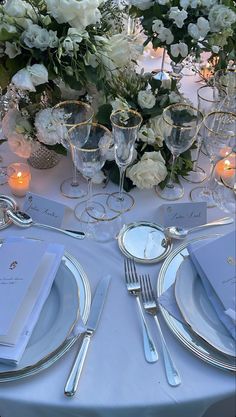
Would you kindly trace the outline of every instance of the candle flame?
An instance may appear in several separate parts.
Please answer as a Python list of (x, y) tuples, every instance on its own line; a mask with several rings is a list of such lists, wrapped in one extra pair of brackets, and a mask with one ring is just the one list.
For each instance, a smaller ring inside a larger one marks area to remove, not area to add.
[(21, 178), (22, 177), (22, 173), (20, 172), (18, 172), (17, 175), (18, 178)]

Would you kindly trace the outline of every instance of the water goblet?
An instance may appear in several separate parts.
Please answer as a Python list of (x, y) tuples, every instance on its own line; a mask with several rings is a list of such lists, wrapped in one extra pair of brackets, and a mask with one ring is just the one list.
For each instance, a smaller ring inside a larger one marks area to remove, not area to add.
[[(204, 116), (215, 110), (225, 110), (224, 105), (224, 100), (226, 96), (226, 92), (222, 89), (218, 89), (214, 86), (207, 86), (207, 85), (199, 88), (197, 92), (198, 104), (198, 110), (201, 111)], [(187, 181), (193, 183), (201, 183), (206, 179), (207, 175), (203, 168), (198, 165), (200, 152), (203, 142), (203, 137), (201, 129), (196, 137), (196, 158), (193, 164), (193, 168), (191, 172), (186, 176), (182, 177)]]
[(236, 170), (235, 166), (231, 169), (231, 173), (230, 182), (229, 180), (228, 182), (229, 178), (220, 177), (220, 179), (216, 184), (213, 191), (213, 199), (216, 204), (219, 208), (227, 213), (233, 214), (235, 217), (236, 211)]
[[(60, 136), (61, 142), (62, 145), (71, 152), (72, 156), (72, 162), (74, 159), (73, 152), (74, 148), (70, 142), (70, 138), (68, 133), (70, 129), (79, 123), (84, 122), (91, 122), (93, 118), (94, 114), (92, 107), (88, 104), (80, 101), (72, 100), (66, 100), (68, 101), (61, 102), (54, 106), (53, 111), (53, 117), (55, 122), (58, 126), (58, 132)], [(86, 196), (86, 191), (82, 189), (79, 183), (78, 178), (77, 169), (75, 163), (73, 162), (73, 176), (64, 180), (59, 188), (64, 196), (70, 198), (80, 198)]]
[(115, 160), (120, 172), (119, 191), (114, 193), (110, 194), (107, 200), (107, 203), (110, 209), (116, 212), (125, 212), (131, 209), (134, 204), (134, 198), (129, 194), (125, 192), (123, 188), (126, 168), (129, 166), (132, 160), (135, 142), (137, 138), (139, 128), (142, 122), (142, 118), (140, 114), (133, 110), (117, 110), (112, 113), (110, 119), (111, 119), (114, 144)]
[(211, 165), (210, 176), (205, 186), (193, 188), (190, 193), (191, 201), (202, 202), (206, 202), (209, 208), (215, 206), (215, 201), (213, 197), (213, 192), (216, 185), (215, 170), (216, 164), (228, 154), (230, 154), (236, 145), (236, 114), (222, 111), (215, 111), (210, 113), (204, 118), (203, 125), (203, 139), (207, 152), (209, 156)]
[[(75, 158), (74, 162), (77, 168), (83, 176), (88, 181), (88, 198), (85, 200), (77, 204), (75, 208), (75, 215), (82, 223), (86, 223), (88, 226), (86, 230), (88, 236), (95, 238), (95, 228), (93, 227), (99, 220), (103, 221), (108, 220), (109, 217), (105, 205), (101, 203), (101, 193), (94, 195), (92, 189), (92, 179), (102, 168), (105, 163), (107, 157), (107, 153), (112, 145), (112, 136), (110, 131), (105, 127), (96, 123), (81, 123), (69, 130), (70, 140), (74, 149), (73, 154)], [(112, 217), (117, 217), (117, 213), (112, 212)], [(82, 139), (86, 137), (86, 142)]]
[[(236, 70), (234, 69), (230, 70), (230, 69), (217, 70), (214, 76), (214, 83), (216, 87), (220, 90), (224, 89), (226, 91), (226, 95), (223, 100), (225, 108), (226, 107), (227, 107), (228, 111), (235, 112), (236, 108)], [(223, 109), (226, 110), (226, 108)]]
[(175, 163), (179, 155), (189, 149), (195, 140), (197, 134), (203, 119), (202, 113), (197, 109), (187, 104), (177, 103), (179, 104), (173, 104), (164, 109), (162, 117), (163, 137), (166, 144), (172, 155), (172, 162), (170, 175), (167, 183), (164, 189), (159, 186), (156, 187), (157, 194), (162, 198), (170, 201), (180, 199), (184, 194), (184, 190), (182, 184), (174, 180)]

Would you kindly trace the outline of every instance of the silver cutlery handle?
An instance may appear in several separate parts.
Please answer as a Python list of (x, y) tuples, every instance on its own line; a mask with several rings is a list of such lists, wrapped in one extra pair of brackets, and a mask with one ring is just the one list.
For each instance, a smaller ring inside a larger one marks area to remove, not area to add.
[(76, 357), (65, 386), (64, 392), (66, 396), (70, 396), (70, 397), (74, 395), (77, 389), (80, 377), (83, 367), (88, 349), (91, 338), (91, 336), (87, 335), (83, 338), (83, 341), (78, 353)]
[(155, 346), (151, 336), (145, 319), (140, 300), (138, 295), (135, 296), (138, 306), (138, 310), (140, 314), (140, 318), (141, 320), (143, 337), (144, 349), (145, 357), (147, 361), (147, 362), (152, 363), (156, 362), (158, 359), (158, 354)]
[(38, 227), (48, 229), (55, 230), (62, 233), (77, 239), (81, 239), (80, 240), (85, 238), (85, 234), (82, 232), (78, 231), (71, 231), (62, 229), (52, 226), (44, 224), (34, 222), (33, 225)]
[(188, 230), (190, 232), (200, 229), (201, 229), (214, 226), (223, 225), (233, 223), (233, 218), (229, 217), (225, 217), (220, 219), (219, 219), (205, 224), (194, 227)]
[(157, 316), (155, 314), (154, 318), (160, 335), (164, 360), (166, 375), (168, 382), (171, 386), (176, 386), (180, 385), (181, 381), (179, 374), (173, 362), (167, 347), (164, 336), (163, 335), (159, 321)]

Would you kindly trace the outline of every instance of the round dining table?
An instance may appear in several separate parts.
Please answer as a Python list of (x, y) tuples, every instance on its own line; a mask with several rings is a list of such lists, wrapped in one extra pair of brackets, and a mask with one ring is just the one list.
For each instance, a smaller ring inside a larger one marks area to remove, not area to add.
[[(106, 243), (87, 238), (78, 240), (54, 231), (41, 229), (34, 226), (24, 229), (12, 224), (0, 231), (1, 239), (13, 236), (43, 239), (48, 242), (55, 242), (63, 244), (66, 250), (78, 260), (89, 280), (92, 299), (96, 287), (102, 277), (110, 273), (111, 283), (98, 327), (91, 341), (86, 360), (77, 391), (71, 398), (64, 395), (64, 387), (79, 346), (77, 340), (65, 354), (49, 367), (33, 375), (14, 381), (0, 383), (0, 417), (7, 417), (232, 417), (236, 416), (235, 395), (235, 374), (227, 370), (219, 369), (196, 356), (182, 344), (170, 330), (160, 312), (158, 313), (161, 326), (168, 348), (181, 377), (181, 384), (175, 388), (169, 385), (166, 378), (159, 334), (153, 318), (146, 314), (146, 319), (154, 339), (159, 355), (159, 360), (154, 363), (148, 363), (144, 356), (140, 323), (137, 313), (135, 301), (126, 289), (124, 273), (124, 256), (119, 248), (116, 236)], [(62, 158), (54, 168), (41, 170), (30, 167), (32, 178), (30, 186), (30, 192), (64, 204), (66, 208), (62, 226), (67, 229), (81, 230), (82, 225), (74, 215), (74, 208), (79, 200), (65, 198), (60, 191), (60, 183), (73, 172), (71, 159), (69, 155)], [(159, 198), (154, 189), (142, 190), (135, 188), (130, 191), (135, 200), (135, 206), (122, 216), (119, 227), (125, 224), (142, 221), (160, 224), (160, 206), (167, 202)], [(162, 261), (156, 263), (148, 264), (137, 263), (136, 268), (140, 274), (149, 273), (155, 291)], [(215, 233), (225, 234), (235, 229), (235, 223), (194, 233), (195, 237)], [(22, 160), (9, 150), (7, 143), (3, 143), (0, 149), (5, 165)], [(196, 81), (196, 77), (184, 77), (190, 96), (194, 96), (199, 85)], [(117, 185), (110, 182), (104, 185), (94, 185), (94, 192), (112, 192), (117, 190)], [(216, 207), (207, 210), (207, 222), (225, 216), (224, 212)], [(185, 190), (184, 197), (178, 202), (190, 202), (189, 192), (195, 186), (181, 178)], [(0, 194), (12, 196), (8, 184), (0, 185)], [(201, 154), (200, 164), (209, 172), (209, 162), (206, 156)], [(25, 198), (14, 196), (21, 209)], [(81, 187), (86, 187), (86, 181), (80, 176)], [(173, 246), (177, 248), (180, 243), (176, 241)]]

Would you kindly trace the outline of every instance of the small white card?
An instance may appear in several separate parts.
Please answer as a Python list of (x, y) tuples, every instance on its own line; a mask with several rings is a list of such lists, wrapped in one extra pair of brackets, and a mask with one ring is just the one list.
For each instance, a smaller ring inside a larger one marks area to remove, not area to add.
[(37, 251), (35, 251), (35, 246), (27, 242), (15, 242), (7, 243), (2, 245), (0, 252), (0, 263), (1, 267), (0, 280), (0, 305), (2, 314), (0, 314), (0, 336), (5, 336), (12, 325), (19, 309), (30, 287), (33, 278), (39, 266), (46, 249), (46, 244), (42, 242), (38, 242)]
[(56, 227), (60, 227), (65, 213), (65, 205), (30, 192), (26, 195), (23, 206), (23, 210), (27, 213), (32, 217), (33, 221), (40, 223), (45, 224)]
[(165, 227), (170, 226), (192, 227), (207, 223), (207, 204), (204, 202), (197, 202), (195, 203), (179, 203), (163, 204), (159, 209), (159, 213), (160, 219), (159, 223), (163, 224)]

